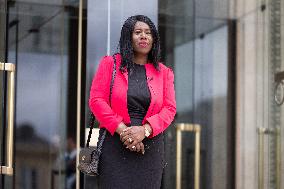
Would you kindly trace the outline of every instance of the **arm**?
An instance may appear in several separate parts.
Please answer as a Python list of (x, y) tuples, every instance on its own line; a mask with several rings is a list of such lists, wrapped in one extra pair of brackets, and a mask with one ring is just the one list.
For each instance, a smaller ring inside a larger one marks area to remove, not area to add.
[(111, 56), (105, 56), (100, 62), (100, 63), (93, 80), (90, 92), (89, 105), (91, 110), (100, 124), (100, 128), (105, 128), (113, 135), (115, 132), (119, 124), (122, 122), (123, 118), (112, 110), (109, 104), (110, 86), (112, 76), (113, 66), (113, 60)]
[[(150, 130), (151, 135), (149, 136), (150, 138), (155, 136), (159, 134), (165, 130), (171, 123), (173, 120), (176, 113), (176, 104), (174, 86), (174, 75), (172, 71), (173, 70), (168, 69), (166, 76), (165, 78), (164, 76), (164, 91), (163, 102), (163, 106), (160, 112), (146, 119), (148, 123), (151, 127), (151, 132)], [(146, 126), (146, 127), (150, 128), (147, 126)]]

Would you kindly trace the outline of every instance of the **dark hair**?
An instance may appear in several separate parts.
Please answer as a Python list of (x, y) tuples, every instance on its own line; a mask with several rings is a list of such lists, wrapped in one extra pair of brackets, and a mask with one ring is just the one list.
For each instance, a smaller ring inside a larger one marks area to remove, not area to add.
[(151, 32), (153, 40), (153, 43), (152, 48), (148, 55), (148, 61), (153, 64), (157, 71), (158, 69), (159, 71), (160, 48), (160, 40), (158, 32), (153, 22), (147, 16), (141, 15), (136, 15), (128, 18), (124, 23), (121, 30), (121, 34), (119, 42), (119, 48), (122, 59), (120, 67), (120, 69), (123, 73), (126, 69), (130, 68), (132, 63), (132, 59), (134, 56), (133, 48), (132, 43), (132, 35), (136, 22), (139, 21), (143, 22), (149, 25)]

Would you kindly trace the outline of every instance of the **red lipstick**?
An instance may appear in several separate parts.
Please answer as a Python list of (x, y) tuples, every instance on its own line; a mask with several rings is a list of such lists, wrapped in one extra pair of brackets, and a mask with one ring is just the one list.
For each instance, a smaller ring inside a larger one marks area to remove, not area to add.
[(146, 42), (139, 42), (138, 45), (143, 48), (146, 48), (148, 45), (148, 43)]

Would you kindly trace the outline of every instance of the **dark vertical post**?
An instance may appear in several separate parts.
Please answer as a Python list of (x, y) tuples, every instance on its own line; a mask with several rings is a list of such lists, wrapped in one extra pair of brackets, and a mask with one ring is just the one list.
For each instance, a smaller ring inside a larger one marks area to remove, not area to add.
[(235, 150), (236, 140), (236, 134), (235, 136), (236, 130), (236, 68), (237, 46), (236, 48), (237, 42), (237, 33), (236, 29), (237, 25), (237, 21), (235, 20), (228, 20), (228, 75), (227, 108), (227, 126), (228, 124), (227, 133), (227, 155), (228, 159), (227, 164), (227, 171), (228, 175), (227, 186), (226, 188), (234, 189), (235, 187), (235, 180), (236, 160), (236, 154)]

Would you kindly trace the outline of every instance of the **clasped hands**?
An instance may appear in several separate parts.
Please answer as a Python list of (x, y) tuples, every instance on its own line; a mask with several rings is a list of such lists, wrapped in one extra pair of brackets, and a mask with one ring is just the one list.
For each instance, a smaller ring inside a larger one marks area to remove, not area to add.
[(124, 129), (120, 134), (120, 139), (126, 148), (127, 148), (131, 151), (134, 151), (139, 152), (143, 154), (145, 153), (145, 150), (144, 145), (142, 141), (145, 138), (144, 127), (140, 126), (132, 126)]
[(125, 147), (131, 151), (136, 151), (136, 152), (144, 154), (145, 152), (145, 150), (144, 145), (142, 141), (145, 137), (145, 130), (143, 126), (134, 126), (128, 127), (124, 125), (125, 126), (120, 126), (117, 131), (119, 133), (121, 142), (122, 142)]

